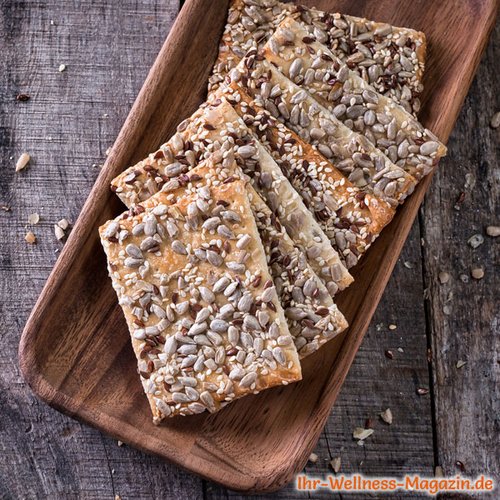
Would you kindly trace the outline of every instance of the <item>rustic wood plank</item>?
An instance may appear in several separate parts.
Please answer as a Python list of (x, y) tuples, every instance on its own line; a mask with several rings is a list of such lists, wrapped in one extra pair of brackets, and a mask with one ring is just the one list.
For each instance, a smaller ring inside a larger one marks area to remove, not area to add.
[[(116, 199), (109, 190), (108, 181), (123, 167), (154, 148), (171, 133), (176, 122), (195, 108), (201, 99), (222, 27), (226, 3), (220, 3), (207, 11), (208, 0), (190, 0), (183, 9), (132, 110), (110, 154), (106, 166), (93, 189), (60, 259), (56, 265), (25, 328), (20, 349), (22, 370), (36, 392), (49, 403), (139, 447), (156, 453), (205, 476), (238, 490), (263, 491), (283, 487), (305, 463), (323, 428), (400, 253), (431, 178), (425, 178), (359, 265), (354, 269), (355, 281), (348, 291), (338, 296), (338, 304), (352, 325), (346, 335), (341, 335), (303, 363), (303, 382), (273, 391), (266, 391), (253, 398), (244, 398), (217, 414), (177, 420), (156, 428), (147, 417), (144, 398), (133, 369), (133, 362), (122, 317), (105, 274), (96, 234), (97, 225), (120, 210)], [(428, 61), (426, 105), (423, 110), (424, 122), (446, 141), (468, 88), (468, 82), (455, 92), (456, 83), (471, 81), (494, 19), (495, 6), (492, 0), (484, 0), (478, 11), (477, 4), (440, 4), (430, 17), (411, 1), (394, 5), (381, 4), (382, 11), (365, 11), (374, 17), (390, 16), (395, 23), (420, 25), (427, 33), (434, 49)], [(450, 25), (450, 16), (455, 16), (454, 26), (468, 35), (449, 38), (451, 32), (441, 27)], [(483, 22), (472, 22), (469, 14), (472, 9)], [(356, 8), (362, 13), (364, 3), (359, 1)], [(114, 331), (113, 338), (102, 333)], [(458, 6), (467, 12), (457, 13)]]
[[(499, 272), (499, 240), (486, 235), (485, 228), (490, 225), (500, 225), (499, 196), (500, 131), (488, 126), (493, 113), (500, 110), (500, 99), (498, 89), (498, 60), (500, 56), (500, 26), (498, 22), (488, 48), (449, 142), (450, 154), (440, 166), (424, 205), (421, 220), (425, 242), (424, 250), (425, 278), (429, 293), (428, 309), (430, 333), (432, 337), (437, 456), (437, 464), (442, 466), (446, 474), (453, 475), (462, 471), (456, 461), (463, 462), (467, 475), (489, 474), (497, 477), (500, 470), (500, 457), (498, 450), (500, 404), (498, 389), (500, 381), (498, 292), (500, 283)], [(466, 243), (475, 233), (484, 236), (484, 243), (475, 250)], [(473, 267), (483, 267), (485, 276), (479, 282), (470, 276)], [(448, 283), (440, 284), (439, 272), (447, 272), (451, 275)], [(456, 368), (459, 361), (468, 362), (461, 368)]]
[[(119, 448), (116, 441), (53, 410), (37, 400), (21, 377), (17, 363), (17, 351), (20, 332), (62, 246), (54, 236), (53, 224), (64, 217), (74, 222), (98, 173), (107, 148), (112, 144), (177, 13), (177, 1), (117, 2), (88, 1), (74, 3), (46, 2), (2, 2), (0, 45), (8, 55), (0, 60), (0, 76), (2, 181), (0, 185), (0, 205), (12, 206), (12, 212), (0, 211), (0, 268), (2, 276), (0, 283), (1, 344), (0, 367), (0, 498), (78, 498), (113, 499), (116, 493), (128, 498), (169, 498), (181, 491), (189, 498), (202, 498), (202, 481), (158, 459), (126, 446)], [(32, 247), (24, 241), (28, 214), (40, 213), (41, 222), (32, 228), (39, 242)], [(14, 174), (14, 162), (22, 151), (28, 151), (33, 159), (25, 171)], [(28, 93), (32, 98), (26, 102), (15, 101), (18, 93)], [(68, 67), (63, 73), (57, 70), (62, 62)]]
[[(56, 258), (54, 251), (61, 246), (53, 236), (52, 223), (64, 216), (74, 221), (99, 169), (90, 165), (102, 162), (106, 148), (113, 142), (175, 14), (164, 2), (126, 2), (119, 7), (95, 1), (86, 4), (83, 21), (78, 6), (49, 5), (3, 3), (2, 34), (10, 57), (2, 58), (1, 100), (4, 104), (0, 140), (3, 161), (0, 203), (13, 206), (11, 214), (0, 211), (0, 267), (3, 278), (0, 284), (0, 312), (4, 321), (0, 329), (3, 350), (0, 356), (0, 498), (62, 497), (111, 498), (118, 493), (124, 498), (201, 498), (201, 481), (181, 470), (126, 446), (118, 448), (115, 441), (46, 407), (32, 396), (17, 369), (16, 354), (19, 332)], [(473, 163), (477, 179), (489, 178), (484, 160), (494, 166), (498, 133), (487, 129), (493, 101), (494, 63), (498, 58), (498, 31), (480, 70), (483, 82), (473, 88), (453, 137), (448, 163), (442, 164), (424, 212), (426, 274), (432, 299), (431, 318), (436, 334), (434, 353), (437, 376), (438, 460), (449, 473), (455, 472), (455, 460), (463, 460), (469, 471), (499, 470), (486, 443), (494, 443), (498, 430), (490, 423), (498, 374), (491, 335), (479, 344), (474, 341), (493, 323), (475, 318), (469, 323), (457, 315), (453, 323), (445, 326), (441, 312), (449, 290), (458, 288), (461, 298), (453, 306), (451, 317), (466, 307), (481, 293), (493, 293), (499, 287), (489, 263), (496, 242), (489, 240), (474, 253), (468, 249), (452, 258), (465, 269), (473, 256), (485, 264), (487, 276), (481, 283), (462, 285), (455, 271), (453, 283), (444, 291), (436, 282), (437, 273), (446, 267), (431, 264), (437, 248), (443, 252), (438, 263), (450, 262), (449, 249), (442, 248), (442, 229), (450, 246), (465, 239), (491, 221), (479, 215), (473, 232), (439, 205), (454, 203), (458, 181)], [(412, 274), (420, 267), (409, 270), (399, 263), (318, 447), (320, 460), (342, 448), (343, 471), (357, 471), (363, 453), (369, 454), (361, 467), (366, 474), (375, 474), (386, 466), (395, 471), (428, 471), (428, 412), (407, 415), (404, 410), (413, 395), (403, 383), (404, 396), (392, 403), (391, 390), (409, 379), (405, 370), (417, 370), (419, 384), (424, 382), (419, 334), (405, 339), (419, 359), (404, 359), (403, 377), (397, 360), (380, 359), (380, 346), (404, 329), (399, 308), (395, 317), (396, 333), (376, 329), (376, 323), (387, 323), (392, 308), (403, 306), (400, 296), (413, 297), (412, 284), (420, 292), (422, 283)], [(386, 400), (396, 416), (394, 425), (386, 428), (377, 421), (376, 432), (363, 449), (351, 440), (350, 431)], [(420, 424), (425, 436), (421, 451), (426, 463), (418, 464), (396, 440), (415, 446), (408, 436), (418, 431)], [(28, 247), (23, 240), (27, 215), (37, 210), (43, 219), (34, 231), (40, 238), (37, 247)], [(364, 401), (366, 381), (371, 367), (387, 395)], [(448, 405), (458, 404), (465, 388), (464, 401), (477, 401), (482, 415), (463, 413), (459, 421)], [(12, 163), (25, 148), (33, 155), (33, 163), (23, 174), (13, 175)], [(495, 200), (483, 190), (467, 200), (459, 216)], [(403, 254), (411, 258), (418, 242), (418, 230), (415, 226)], [(239, 497), (208, 483), (204, 496)], [(473, 155), (470, 151), (469, 129), (476, 123), (481, 123), (481, 136), (475, 136)], [(17, 103), (12, 97), (25, 90), (33, 96), (28, 103)], [(404, 331), (412, 325), (422, 303), (406, 316)], [(455, 370), (453, 356), (469, 360), (463, 372)], [(439, 352), (442, 345), (451, 345), (453, 350), (445, 359)], [(327, 468), (323, 462), (306, 470), (319, 473)], [(278, 494), (282, 498), (292, 498), (293, 489), (289, 488)], [(428, 212), (433, 214), (434, 226), (427, 231)], [(428, 397), (417, 400), (419, 410), (429, 403)], [(62, 61), (68, 65), (66, 74), (56, 70)], [(480, 393), (476, 390), (479, 378), (487, 383)], [(67, 79), (75, 68), (78, 81)], [(490, 143), (483, 153), (485, 135)], [(119, 92), (110, 84), (119, 81)], [(394, 460), (387, 459), (387, 445)], [(29, 476), (29, 484), (17, 479)], [(479, 466), (471, 463), (479, 456)], [(420, 322), (414, 329), (422, 332)], [(89, 65), (92, 56), (97, 65)]]

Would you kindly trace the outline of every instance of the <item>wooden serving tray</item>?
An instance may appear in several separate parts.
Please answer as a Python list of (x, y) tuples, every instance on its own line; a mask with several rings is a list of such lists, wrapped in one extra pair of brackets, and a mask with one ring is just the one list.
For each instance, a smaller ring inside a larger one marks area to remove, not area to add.
[[(123, 211), (124, 207), (109, 189), (109, 182), (121, 171), (155, 149), (170, 136), (179, 122), (192, 113), (204, 99), (207, 80), (214, 62), (227, 11), (227, 0), (188, 0), (182, 9), (125, 123), (54, 269), (26, 325), (20, 344), (20, 364), (25, 378), (39, 397), (62, 412), (84, 421), (129, 444), (159, 455), (209, 479), (240, 491), (269, 491), (283, 487), (303, 467), (320, 434), (383, 292), (431, 179), (426, 177), (354, 271), (356, 282), (336, 299), (351, 325), (350, 330), (304, 361), (304, 381), (240, 400), (214, 415), (204, 414), (170, 420), (158, 427), (153, 425), (148, 402), (142, 391), (126, 325), (106, 271), (105, 258), (98, 239), (98, 226)], [(421, 118), (425, 124), (443, 140), (447, 140), (472, 79), (496, 16), (497, 2), (493, 0), (431, 1), (418, 0), (342, 1), (314, 0), (303, 2), (318, 7), (419, 29), (426, 33), (429, 45)]]

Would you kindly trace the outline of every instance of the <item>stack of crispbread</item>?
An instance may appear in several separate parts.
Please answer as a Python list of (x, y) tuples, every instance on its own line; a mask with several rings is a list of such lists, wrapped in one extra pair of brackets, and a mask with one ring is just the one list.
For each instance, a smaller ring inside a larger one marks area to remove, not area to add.
[(426, 43), (422, 33), (345, 15), (328, 13), (271, 0), (232, 0), (206, 102), (179, 126), (175, 134), (156, 151), (112, 180), (111, 188), (129, 209), (100, 228), (101, 240), (108, 258), (108, 270), (128, 324), (142, 382), (156, 423), (166, 417), (216, 411), (236, 398), (302, 379), (300, 361), (349, 326), (335, 303), (335, 296), (354, 281), (349, 270), (356, 265), (422, 177), (430, 173), (447, 149), (417, 121)]

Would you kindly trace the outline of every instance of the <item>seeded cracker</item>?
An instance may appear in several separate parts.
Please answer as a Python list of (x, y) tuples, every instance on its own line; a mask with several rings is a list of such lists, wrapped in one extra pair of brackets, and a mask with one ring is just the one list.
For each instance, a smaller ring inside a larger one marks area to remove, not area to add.
[(363, 135), (392, 161), (418, 180), (432, 171), (440, 158), (446, 154), (446, 149), (432, 133), (424, 128), (412, 115), (391, 99), (380, 94), (323, 45), (310, 35), (303, 25), (291, 18), (285, 18), (263, 49), (266, 59), (277, 67), (284, 75), (309, 93), (321, 104), (331, 112), (348, 128)]
[(232, 83), (231, 87), (221, 88), (216, 95), (224, 95), (271, 154), (283, 173), (301, 196), (305, 204), (314, 215), (318, 223), (340, 255), (347, 268), (354, 266), (394, 215), (394, 210), (384, 201), (362, 191), (351, 183), (335, 166), (260, 106), (236, 85)]
[(232, 79), (260, 105), (281, 121), (330, 160), (345, 174), (355, 178), (354, 184), (364, 192), (371, 193), (393, 205), (400, 203), (412, 192), (416, 183), (415, 179), (393, 163), (364, 137), (352, 131), (344, 125), (332, 114), (311, 97), (305, 90), (301, 89), (282, 74), (272, 65), (254, 53), (242, 60), (237, 69), (232, 74)]
[[(168, 193), (158, 193), (156, 207), (150, 210), (140, 206), (107, 223), (100, 228), (101, 239), (108, 258), (108, 269), (129, 327), (143, 387), (148, 397), (156, 424), (168, 416), (193, 414), (205, 411), (215, 412), (234, 399), (274, 386), (299, 380), (301, 376), (299, 360), (267, 268), (266, 260), (242, 180), (217, 187), (204, 187), (197, 194), (181, 198), (172, 206), (168, 201)], [(223, 247), (235, 244), (243, 238), (250, 238), (243, 257), (235, 252), (227, 253)], [(254, 308), (247, 312), (240, 312), (235, 308), (245, 294), (252, 296)], [(214, 265), (195, 256), (199, 251), (212, 252), (220, 257)], [(238, 214), (240, 222), (221, 214), (230, 210)], [(264, 328), (259, 321), (260, 314), (266, 314), (269, 319)]]
[(263, 196), (275, 215), (286, 228), (295, 245), (307, 254), (308, 260), (314, 270), (324, 282), (332, 295), (345, 288), (352, 282), (352, 278), (331, 245), (328, 238), (303, 203), (301, 199), (270, 156), (255, 140), (254, 136), (235, 111), (223, 98), (210, 104), (206, 104), (180, 125), (176, 134), (156, 152), (151, 154), (144, 160), (126, 170), (112, 181), (112, 188), (127, 206), (145, 200), (165, 186), (176, 186), (178, 180), (172, 181), (174, 177), (184, 175), (201, 159), (206, 158), (218, 151), (226, 157), (234, 157), (242, 169), (250, 178), (255, 189)]
[[(285, 230), (264, 202), (248, 183), (247, 192), (279, 300), (285, 312), (289, 328), (301, 358), (313, 353), (323, 344), (348, 327), (347, 322), (333, 302), (326, 288), (308, 264), (304, 254), (295, 246)], [(236, 178), (246, 177), (234, 161), (223, 160), (222, 163), (213, 161), (215, 156), (206, 160), (187, 174), (188, 179), (180, 183), (181, 187), (170, 190), (165, 186), (164, 191), (172, 202), (182, 196), (195, 193), (204, 186), (218, 186)], [(243, 238), (236, 243), (236, 248), (227, 247), (227, 251), (243, 252), (249, 238)], [(251, 307), (250, 296), (239, 300), (238, 309), (245, 311)], [(151, 208), (157, 204), (157, 195), (142, 203), (144, 208)], [(234, 218), (235, 214), (224, 210), (223, 216)], [(203, 260), (211, 256), (202, 253), (197, 256)]]
[(285, 4), (274, 0), (232, 0), (226, 25), (219, 49), (219, 55), (209, 82), (209, 90), (215, 90), (230, 72), (246, 54), (249, 50), (261, 48), (286, 16), (292, 16), (303, 23), (310, 34), (326, 46), (340, 59), (345, 62), (366, 81), (373, 85), (379, 93), (383, 94), (399, 103), (408, 111), (416, 114), (420, 108), (419, 97), (423, 89), (422, 82), (426, 49), (425, 35), (412, 29), (395, 27), (387, 24), (337, 13), (328, 13), (289, 3)]

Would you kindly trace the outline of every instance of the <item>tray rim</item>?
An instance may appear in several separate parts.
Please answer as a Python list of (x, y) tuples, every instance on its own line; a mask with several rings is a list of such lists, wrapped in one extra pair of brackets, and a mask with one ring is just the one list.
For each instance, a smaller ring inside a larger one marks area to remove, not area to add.
[[(298, 460), (289, 467), (280, 464), (276, 467), (273, 482), (269, 483), (269, 474), (265, 470), (260, 476), (254, 472), (254, 480), (244, 485), (241, 481), (223, 480), (197, 466), (187, 465), (174, 454), (171, 445), (164, 453), (142, 446), (132, 432), (125, 431), (116, 434), (115, 429), (123, 429), (125, 425), (132, 426), (106, 413), (104, 420), (85, 407), (79, 406), (73, 399), (50, 384), (37, 364), (36, 352), (31, 348), (30, 342), (43, 322), (44, 311), (48, 306), (49, 298), (56, 293), (67, 269), (73, 265), (79, 248), (90, 230), (93, 213), (97, 208), (92, 201), (106, 195), (111, 177), (109, 167), (119, 154), (121, 142), (134, 140), (129, 130), (138, 127), (153, 104), (151, 95), (155, 89), (155, 74), (166, 67), (176, 45), (177, 35), (184, 21), (189, 19), (190, 13), (202, 0), (186, 0), (157, 56), (139, 93), (85, 202), (72, 232), (52, 270), (32, 310), (21, 335), (18, 354), (20, 367), (23, 377), (37, 397), (60, 412), (87, 424), (113, 437), (121, 439), (144, 452), (156, 455), (204, 478), (236, 491), (248, 493), (274, 492), (287, 484), (304, 465), (322, 430), (324, 423), (334, 404), (376, 309), (427, 191), (434, 175), (429, 175), (422, 181), (403, 207), (399, 209), (391, 225), (398, 221), (396, 232), (400, 243), (390, 255), (385, 269), (378, 272), (376, 277), (382, 274), (383, 286), (378, 288), (369, 286), (364, 300), (371, 299), (374, 306), (370, 314), (361, 320), (354, 320), (349, 329), (349, 336), (344, 338), (332, 367), (340, 361), (345, 367), (338, 379), (332, 381), (331, 372), (328, 379), (329, 396), (323, 396), (316, 407), (317, 413), (321, 415), (323, 423), (309, 439), (301, 454), (305, 457), (302, 461)], [(447, 141), (474, 76), (496, 20), (499, 0), (493, 0), (491, 4), (494, 10), (485, 29), (484, 41), (476, 46), (470, 73), (457, 102), (461, 103), (449, 118), (444, 133), (439, 135), (443, 143)], [(166, 441), (150, 437), (150, 438), (168, 445)], [(135, 137), (136, 144), (140, 137)], [(374, 281), (374, 275), (369, 284)]]

